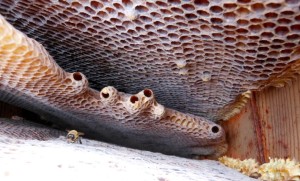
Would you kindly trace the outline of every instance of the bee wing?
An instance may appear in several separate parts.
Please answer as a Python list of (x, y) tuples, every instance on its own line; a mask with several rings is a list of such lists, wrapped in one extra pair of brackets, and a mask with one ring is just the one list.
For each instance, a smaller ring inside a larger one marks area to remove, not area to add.
[(79, 137), (80, 136), (83, 136), (85, 134), (81, 132), (78, 132)]

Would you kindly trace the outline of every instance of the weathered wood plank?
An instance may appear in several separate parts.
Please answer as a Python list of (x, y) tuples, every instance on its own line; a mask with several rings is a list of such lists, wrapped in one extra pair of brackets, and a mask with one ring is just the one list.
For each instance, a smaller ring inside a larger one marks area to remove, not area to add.
[(268, 88), (257, 94), (256, 93), (256, 98), (259, 109), (259, 113), (261, 120), (266, 141), (268, 156), (273, 157), (280, 157), (287, 158), (287, 157), (300, 159), (300, 150), (299, 152), (300, 138), (299, 132), (300, 126), (299, 120), (300, 110), (300, 79), (298, 79), (293, 81), (292, 84), (288, 85), (283, 88), (276, 88), (272, 87)]
[[(300, 126), (300, 78), (298, 78), (291, 83), (291, 84), (281, 88), (270, 87), (260, 92), (255, 93), (252, 100), (252, 104), (248, 103), (244, 109), (239, 115), (224, 123), (223, 124), (227, 132), (229, 143), (229, 150), (227, 154), (229, 156), (242, 159), (247, 158), (255, 158), (261, 162), (268, 161), (268, 157), (295, 158), (300, 160), (300, 132), (299, 134)], [(257, 143), (258, 147), (251, 147), (250, 143)]]
[(255, 127), (253, 121), (253, 110), (252, 110), (250, 102), (249, 102), (239, 115), (236, 116), (230, 120), (222, 123), (222, 125), (226, 131), (227, 140), (229, 145), (227, 155), (228, 156), (235, 158), (245, 159), (250, 158), (254, 158), (261, 162), (262, 160), (260, 159), (258, 145), (257, 147), (258, 142)]

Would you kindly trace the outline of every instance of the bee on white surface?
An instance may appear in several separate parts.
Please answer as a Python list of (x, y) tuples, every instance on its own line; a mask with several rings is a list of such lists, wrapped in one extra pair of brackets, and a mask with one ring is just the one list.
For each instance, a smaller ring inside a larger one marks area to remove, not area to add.
[(82, 144), (81, 140), (81, 136), (85, 135), (83, 134), (85, 133), (79, 132), (76, 130), (66, 130), (68, 133), (66, 137), (67, 138), (67, 142), (70, 143), (78, 143)]

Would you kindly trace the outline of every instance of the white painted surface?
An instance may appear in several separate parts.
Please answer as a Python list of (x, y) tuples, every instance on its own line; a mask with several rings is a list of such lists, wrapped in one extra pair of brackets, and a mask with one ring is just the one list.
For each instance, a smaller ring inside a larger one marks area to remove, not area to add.
[(66, 143), (65, 138), (61, 137), (55, 140), (46, 141), (28, 140), (22, 140), (0, 136), (0, 181), (13, 180), (75, 180), (85, 180), (89, 179), (94, 180), (117, 181), (119, 180), (130, 181), (191, 181), (214, 180), (218, 181), (225, 180), (253, 180), (245, 176), (214, 161), (204, 160), (203, 161), (180, 158), (172, 156), (168, 156), (158, 153), (137, 150), (116, 146), (92, 140), (83, 139), (83, 144), (70, 144)]

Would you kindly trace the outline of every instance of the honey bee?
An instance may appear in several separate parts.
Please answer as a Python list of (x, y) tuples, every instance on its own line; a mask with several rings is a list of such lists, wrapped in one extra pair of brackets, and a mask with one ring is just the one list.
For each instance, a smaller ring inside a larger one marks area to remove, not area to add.
[(67, 138), (67, 142), (70, 143), (78, 143), (82, 144), (81, 139), (80, 135), (81, 136), (85, 134), (84, 133), (76, 131), (77, 130), (66, 130), (68, 133), (66, 137)]

